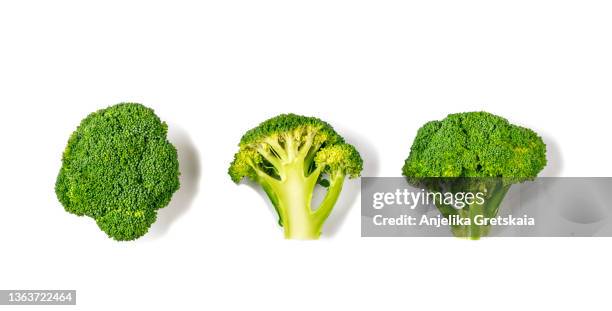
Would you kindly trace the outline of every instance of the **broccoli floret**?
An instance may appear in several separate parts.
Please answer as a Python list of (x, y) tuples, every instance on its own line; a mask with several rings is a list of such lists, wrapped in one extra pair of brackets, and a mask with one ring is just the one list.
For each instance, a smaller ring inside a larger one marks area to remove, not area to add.
[(98, 225), (109, 237), (119, 241), (134, 240), (144, 235), (156, 219), (157, 210), (168, 205), (174, 192), (179, 189), (179, 166), (176, 149), (167, 139), (167, 125), (156, 116), (153, 110), (140, 104), (130, 103), (123, 103), (92, 113), (84, 119), (69, 139), (62, 158), (62, 165), (57, 178), (55, 189), (58, 198), (67, 212), (80, 216), (88, 216), (94, 219)]
[[(229, 175), (234, 182), (238, 183), (246, 177), (261, 185), (278, 213), (279, 223), (284, 229), (285, 237), (289, 239), (319, 239), (323, 224), (331, 212), (341, 192), (345, 177), (354, 178), (359, 176), (363, 166), (363, 162), (359, 153), (352, 145), (345, 143), (343, 138), (339, 136), (329, 124), (316, 118), (289, 114), (283, 114), (265, 121), (255, 128), (247, 131), (240, 141), (239, 150), (229, 168)], [(317, 184), (327, 188), (327, 193), (318, 207), (313, 209), (311, 205), (313, 193)]]
[(541, 138), (532, 130), (511, 124), (504, 118), (485, 112), (469, 112), (448, 115), (444, 120), (427, 122), (419, 130), (403, 167), (403, 174), (411, 184), (436, 192), (482, 192), (487, 195), (483, 204), (474, 204), (460, 209), (437, 202), (436, 205), (444, 216), (458, 215), (462, 217), (468, 217), (472, 220), (470, 226), (452, 226), (455, 236), (477, 239), (488, 234), (489, 226), (477, 226), (473, 221), (475, 216), (496, 217), (499, 206), (511, 185), (534, 179), (546, 165), (546, 146)]

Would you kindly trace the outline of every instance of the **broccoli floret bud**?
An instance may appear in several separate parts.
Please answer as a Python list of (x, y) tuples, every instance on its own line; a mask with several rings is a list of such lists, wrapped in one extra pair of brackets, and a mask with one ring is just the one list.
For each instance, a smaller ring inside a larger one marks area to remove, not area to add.
[(93, 113), (85, 118), (70, 137), (62, 158), (62, 166), (58, 175), (55, 187), (56, 194), (66, 211), (79, 216), (87, 216), (95, 219), (98, 225), (109, 237), (119, 241), (134, 240), (144, 235), (155, 220), (157, 210), (168, 205), (174, 192), (179, 189), (179, 166), (176, 148), (167, 140), (167, 125), (156, 116), (153, 110), (139, 104), (131, 103), (122, 103)]
[[(240, 141), (239, 148), (228, 171), (232, 181), (239, 183), (243, 178), (248, 178), (260, 184), (272, 202), (279, 216), (279, 224), (284, 227), (285, 238), (308, 239), (316, 239), (320, 236), (322, 225), (329, 215), (339, 196), (345, 177), (354, 178), (359, 176), (363, 165), (362, 159), (356, 149), (344, 141), (329, 124), (316, 118), (289, 114), (283, 114), (265, 121), (255, 128), (247, 131)], [(312, 208), (311, 203), (313, 193), (317, 184), (324, 186), (327, 190), (326, 196), (317, 208)]]
[(231, 178), (235, 183), (239, 183), (245, 176), (253, 180), (256, 180), (257, 176), (256, 170), (253, 168), (260, 166), (263, 160), (262, 156), (254, 150), (245, 150), (242, 152), (236, 153), (234, 160), (230, 166), (229, 173)]
[(341, 175), (348, 176), (352, 178), (358, 177), (363, 168), (363, 161), (360, 155), (354, 146), (344, 143), (339, 144), (323, 148), (316, 154), (315, 160), (316, 166), (325, 167), (324, 172), (332, 176)]
[(147, 233), (148, 229), (156, 221), (156, 211), (149, 209), (147, 210), (113, 210), (108, 212), (103, 216), (96, 219), (96, 222), (100, 228), (110, 236), (117, 240), (122, 241), (131, 240), (135, 237), (140, 237)]
[[(541, 138), (532, 130), (511, 124), (504, 118), (485, 112), (469, 112), (448, 115), (444, 120), (427, 122), (419, 129), (403, 168), (403, 174), (411, 184), (424, 187), (432, 191), (447, 191), (454, 192), (476, 190), (480, 191), (485, 190), (488, 194), (488, 199), (484, 206), (471, 206), (472, 210), (480, 209), (487, 216), (495, 216), (504, 196), (512, 184), (533, 180), (546, 165), (546, 146)], [(489, 229), (473, 227), (454, 230), (456, 234), (476, 238), (487, 233)], [(457, 211), (447, 206), (437, 206), (447, 216), (459, 213), (468, 213), (469, 208)]]

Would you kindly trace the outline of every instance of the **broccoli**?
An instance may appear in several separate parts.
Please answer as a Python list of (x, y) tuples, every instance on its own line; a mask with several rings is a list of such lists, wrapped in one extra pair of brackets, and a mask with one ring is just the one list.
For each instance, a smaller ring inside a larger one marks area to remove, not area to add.
[(499, 206), (511, 185), (534, 179), (546, 164), (546, 146), (541, 138), (532, 130), (511, 124), (504, 118), (485, 112), (469, 112), (463, 113), (451, 114), (441, 121), (430, 121), (419, 129), (403, 168), (403, 174), (411, 184), (439, 193), (478, 192), (485, 194), (484, 200), (459, 209), (442, 202), (435, 203), (444, 217), (469, 217), (471, 225), (453, 225), (451, 228), (455, 236), (474, 239), (487, 235), (490, 229), (488, 225), (475, 225), (473, 219), (478, 215), (489, 218), (496, 217)]
[[(353, 145), (345, 143), (343, 138), (327, 123), (319, 119), (291, 114), (283, 114), (265, 121), (255, 128), (247, 131), (241, 139), (238, 150), (227, 172), (236, 184), (246, 177), (260, 185), (271, 201), (279, 217), (278, 224), (284, 228), (284, 236), (288, 239), (318, 239), (324, 222), (330, 214), (341, 192), (345, 177), (354, 178), (359, 176), (363, 166), (362, 158)], [(318, 208), (313, 209), (311, 205), (313, 193), (317, 184), (328, 189)]]
[(157, 210), (168, 205), (174, 192), (179, 189), (179, 166), (176, 149), (167, 139), (167, 125), (156, 116), (153, 110), (140, 104), (130, 103), (123, 103), (92, 113), (84, 119), (70, 137), (62, 158), (62, 165), (57, 178), (55, 187), (56, 195), (67, 212), (80, 216), (88, 216), (94, 219), (101, 230), (111, 238), (120, 241), (134, 240), (144, 235), (156, 219)]

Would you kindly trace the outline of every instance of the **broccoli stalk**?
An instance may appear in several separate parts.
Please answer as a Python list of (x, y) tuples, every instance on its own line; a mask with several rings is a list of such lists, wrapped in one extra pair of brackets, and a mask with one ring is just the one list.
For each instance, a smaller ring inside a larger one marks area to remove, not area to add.
[(530, 129), (510, 124), (506, 119), (486, 112), (469, 112), (448, 115), (444, 120), (429, 122), (419, 129), (403, 168), (403, 174), (410, 184), (427, 189), (432, 192), (449, 193), (455, 194), (459, 192), (485, 193), (484, 201), (460, 208), (436, 202), (438, 208), (443, 216), (448, 218), (452, 217), (469, 218), (469, 225), (455, 225), (451, 227), (452, 233), (458, 237), (478, 239), (482, 236), (487, 236), (490, 230), (490, 225), (478, 225), (474, 223), (474, 218), (479, 215), (489, 218), (496, 217), (500, 205), (512, 184), (521, 183), (528, 180), (533, 180), (546, 164), (546, 146), (540, 137)]
[[(290, 114), (275, 117), (266, 121), (244, 135), (241, 141), (239, 150), (229, 168), (229, 175), (236, 184), (247, 177), (261, 185), (272, 203), (279, 217), (279, 223), (284, 229), (285, 239), (316, 239), (320, 236), (323, 224), (330, 214), (339, 197), (346, 176), (357, 177), (362, 169), (362, 160), (356, 149), (347, 143), (326, 123), (318, 119)], [(317, 185), (326, 186), (327, 192), (319, 207), (312, 209), (312, 196)]]
[[(435, 203), (442, 215), (447, 218), (458, 217), (470, 220), (468, 224), (451, 224), (451, 231), (454, 236), (475, 239), (488, 235), (490, 230), (490, 225), (476, 225), (475, 220), (476, 216), (483, 216), (486, 218), (494, 218), (498, 213), (499, 207), (504, 198), (511, 186), (503, 181), (503, 179), (493, 178), (457, 178), (453, 179), (438, 179), (434, 182), (429, 181), (427, 187), (430, 191), (442, 193), (448, 192), (454, 195), (459, 192), (481, 193), (485, 194), (484, 199), (481, 203), (477, 202), (472, 203), (460, 208), (441, 202)], [(446, 185), (439, 188), (440, 184)]]

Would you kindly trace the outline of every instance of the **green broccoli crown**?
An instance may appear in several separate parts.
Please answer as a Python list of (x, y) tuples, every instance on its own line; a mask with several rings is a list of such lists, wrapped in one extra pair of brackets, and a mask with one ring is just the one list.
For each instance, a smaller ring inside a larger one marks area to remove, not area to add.
[(403, 174), (408, 177), (415, 178), (438, 177), (502, 177), (511, 183), (516, 183), (533, 179), (546, 166), (546, 146), (541, 138), (536, 133), (529, 129), (511, 124), (504, 118), (485, 112), (468, 112), (464, 113), (451, 114), (441, 121), (432, 121), (425, 124), (419, 130), (403, 167)]
[(92, 113), (84, 119), (69, 139), (62, 160), (62, 166), (58, 175), (55, 188), (57, 196), (67, 212), (81, 216), (85, 215), (94, 218), (100, 228), (112, 238), (120, 241), (137, 239), (146, 233), (156, 218), (156, 211), (168, 205), (174, 192), (179, 189), (179, 166), (176, 149), (167, 139), (167, 125), (156, 116), (153, 110), (140, 104), (130, 103), (123, 103)]
[(316, 131), (315, 140), (320, 143), (334, 144), (343, 142), (343, 138), (339, 136), (329, 124), (315, 117), (307, 117), (294, 114), (281, 114), (281, 115), (271, 118), (263, 122), (256, 127), (246, 132), (241, 139), (240, 146), (250, 146), (268, 142), (270, 138), (278, 139), (280, 144), (283, 144), (293, 138), (298, 143), (304, 143), (309, 133)]
[[(359, 176), (362, 168), (362, 160), (356, 149), (351, 145), (344, 143), (344, 139), (327, 123), (317, 118), (290, 114), (283, 114), (264, 121), (258, 126), (246, 132), (239, 144), (240, 148), (229, 168), (229, 175), (234, 182), (239, 183), (245, 176), (256, 181), (262, 173), (277, 179), (281, 179), (282, 172), (278, 169), (283, 164), (295, 161), (305, 161), (305, 174), (308, 175), (318, 168), (324, 173), (337, 173), (354, 177)], [(315, 162), (315, 157), (321, 159)]]

